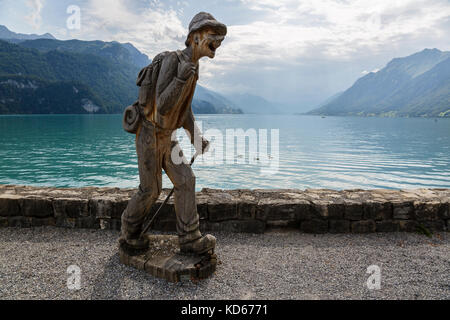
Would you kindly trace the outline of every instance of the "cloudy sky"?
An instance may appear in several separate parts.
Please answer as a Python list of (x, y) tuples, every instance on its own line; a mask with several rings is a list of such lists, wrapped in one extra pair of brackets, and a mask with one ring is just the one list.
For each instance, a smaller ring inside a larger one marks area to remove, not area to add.
[[(382, 68), (394, 57), (406, 56), (426, 48), (450, 49), (450, 0), (228, 0), (209, 1), (131, 0), (0, 0), (0, 22), (13, 31), (24, 33), (42, 33), (49, 32), (59, 39), (73, 39), (130, 42), (142, 51), (152, 57), (161, 51), (183, 48), (190, 19), (199, 11), (208, 11), (228, 26), (228, 35), (214, 60), (203, 59), (201, 64), (200, 83), (213, 90), (227, 94), (238, 92), (255, 94), (281, 104), (290, 110), (303, 111), (310, 109), (337, 92), (347, 89), (357, 79), (367, 73)], [(71, 4), (80, 7), (81, 22), (79, 30), (68, 30), (67, 20), (71, 14), (66, 11)]]

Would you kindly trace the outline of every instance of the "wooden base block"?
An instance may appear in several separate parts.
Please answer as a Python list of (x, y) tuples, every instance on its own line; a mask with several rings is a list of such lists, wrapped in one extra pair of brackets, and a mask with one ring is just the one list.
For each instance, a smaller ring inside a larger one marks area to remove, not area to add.
[(216, 254), (199, 256), (197, 255), (186, 255), (180, 254), (178, 240), (178, 236), (168, 235), (146, 235), (149, 240), (149, 248), (147, 252), (143, 254), (135, 256), (130, 256), (123, 251), (119, 245), (119, 252), (120, 262), (124, 264), (146, 272), (156, 277), (164, 279), (170, 282), (174, 282), (204, 279), (209, 277), (216, 271), (217, 259)]

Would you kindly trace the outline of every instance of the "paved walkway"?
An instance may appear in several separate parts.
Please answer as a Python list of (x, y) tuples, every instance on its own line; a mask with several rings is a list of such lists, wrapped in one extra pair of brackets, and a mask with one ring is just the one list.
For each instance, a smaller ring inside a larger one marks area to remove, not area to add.
[[(0, 229), (0, 299), (253, 299), (450, 299), (450, 233), (435, 234), (432, 239), (417, 234), (407, 233), (316, 235), (293, 232), (273, 232), (261, 235), (217, 233), (218, 243), (217, 253), (221, 262), (214, 277), (196, 284), (192, 282), (173, 284), (157, 279), (119, 263), (116, 246), (117, 232), (96, 230), (75, 230), (50, 227), (42, 227), (31, 229)], [(71, 264), (81, 267), (81, 290), (71, 290), (67, 289), (67, 269)], [(368, 290), (366, 283), (369, 276), (366, 272), (369, 265), (378, 265), (381, 270), (381, 290)]]

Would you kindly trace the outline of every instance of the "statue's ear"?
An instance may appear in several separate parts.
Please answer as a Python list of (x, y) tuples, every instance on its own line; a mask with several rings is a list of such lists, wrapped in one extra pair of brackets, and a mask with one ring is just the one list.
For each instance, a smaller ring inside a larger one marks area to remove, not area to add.
[(194, 43), (198, 45), (200, 40), (200, 35), (197, 33), (195, 33), (194, 36)]

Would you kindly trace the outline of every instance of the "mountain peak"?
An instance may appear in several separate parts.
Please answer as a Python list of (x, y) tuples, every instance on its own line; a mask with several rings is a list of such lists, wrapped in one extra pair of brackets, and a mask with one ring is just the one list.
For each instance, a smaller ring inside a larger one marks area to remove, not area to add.
[(436, 48), (431, 49), (427, 48), (426, 47), (423, 51), (422, 49), (422, 52), (429, 52), (442, 53), (442, 51)]
[(318, 109), (311, 111), (312, 114), (336, 115), (375, 115), (428, 116), (449, 116), (448, 103), (450, 96), (450, 52), (443, 51), (433, 48), (420, 51), (406, 57), (392, 59), (383, 69), (376, 73), (369, 74), (357, 80), (352, 87), (339, 96)]
[(423, 50), (410, 55), (405, 57), (395, 58), (390, 61), (382, 71), (387, 72), (399, 72), (408, 77), (414, 78), (433, 68), (437, 64), (445, 60), (450, 56), (450, 52), (442, 51), (436, 48), (430, 49), (427, 48)]
[(56, 39), (54, 36), (49, 33), (46, 33), (42, 35), (32, 34), (23, 34), (14, 32), (10, 30), (5, 26), (4, 25), (0, 25), (0, 39), (13, 39), (24, 40), (45, 39)]

